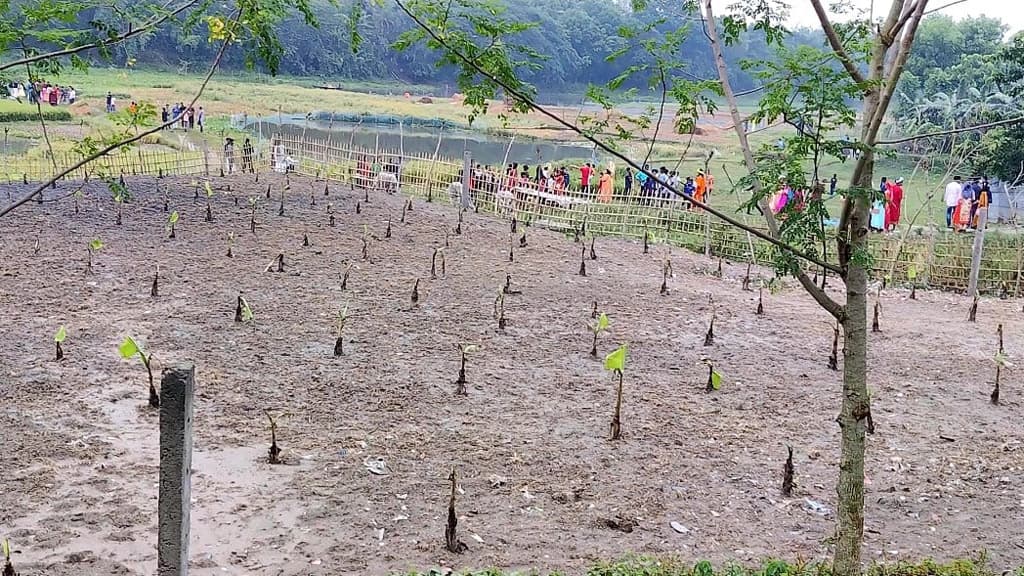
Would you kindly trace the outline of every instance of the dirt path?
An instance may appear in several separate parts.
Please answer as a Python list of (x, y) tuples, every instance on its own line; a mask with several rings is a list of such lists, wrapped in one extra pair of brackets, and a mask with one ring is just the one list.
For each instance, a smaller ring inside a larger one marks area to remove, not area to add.
[[(660, 296), (662, 246), (645, 256), (637, 243), (599, 239), (586, 277), (578, 277), (579, 246), (558, 234), (528, 228), (528, 246), (508, 262), (508, 224), (470, 213), (446, 252), (447, 277), (430, 280), (430, 256), (457, 221), (452, 208), (418, 202), (401, 225), (399, 197), (374, 196), (355, 213), (361, 194), (293, 178), (284, 217), (263, 198), (267, 179), (213, 181), (234, 190), (216, 195), (210, 224), (187, 181), (129, 181), (138, 198), (116, 227), (110, 196), (93, 186), (76, 216), (71, 202), (25, 206), (0, 222), (0, 375), (0, 535), (11, 538), (21, 574), (149, 574), (155, 570), (157, 419), (146, 402), (145, 369), (116, 355), (117, 344), (130, 333), (155, 354), (156, 368), (187, 358), (197, 365), (192, 537), (193, 575), (375, 574), (434, 566), (581, 569), (590, 562), (633, 552), (748, 562), (768, 556), (825, 558), (833, 526), (840, 375), (825, 368), (832, 334), (826, 315), (795, 287), (766, 297), (767, 316), (755, 317), (756, 294), (739, 289), (745, 266), (725, 265), (725, 279), (711, 277), (715, 262), (675, 250), (669, 296)], [(1008, 355), (1021, 356), (1020, 302), (982, 300), (977, 324), (965, 324), (968, 302), (951, 294), (921, 292), (915, 302), (892, 290), (883, 296), (882, 334), (871, 335), (871, 382), (878, 432), (869, 442), (866, 558), (876, 560), (933, 556), (946, 559), (986, 549), (996, 568), (1024, 565), (1024, 493), (1020, 377), (1013, 370), (1004, 377), (1003, 406), (989, 405), (996, 323), (1004, 322)], [(607, 441), (615, 385), (589, 352), (588, 316), (594, 300), (611, 317), (612, 329), (598, 344), (602, 355), (629, 341), (622, 442)], [(460, 473), (459, 528), (468, 553), (450, 555), (443, 542), (449, 471)], [(286, 413), (278, 436), (290, 464), (276, 467), (264, 463), (269, 436), (263, 408)], [(481, 344), (467, 365), (469, 397), (453, 396), (460, 341)], [(497, 331), (492, 302), (508, 272), (522, 294), (508, 297), (506, 331)], [(795, 447), (798, 493), (788, 500), (778, 493), (787, 444)], [(346, 304), (350, 311), (343, 358), (332, 358), (334, 316)], [(181, 213), (176, 240), (167, 240), (159, 186), (170, 188), (170, 206)], [(257, 331), (231, 321), (240, 290), (254, 307)], [(725, 377), (721, 391), (705, 394), (706, 355)], [(52, 335), (62, 323), (68, 327), (65, 362), (53, 362)], [(703, 347), (710, 293), (717, 307), (715, 345)], [(86, 244), (95, 237), (107, 244), (94, 258), (94, 275), (85, 275)], [(260, 196), (258, 235), (248, 233), (248, 195)], [(388, 465), (385, 477), (369, 473), (364, 463), (381, 457)], [(262, 272), (277, 253), (285, 254), (285, 273)], [(148, 295), (156, 265), (160, 265), (160, 297)], [(419, 307), (410, 307), (413, 279), (421, 278)], [(368, 263), (359, 259), (364, 228), (370, 236)], [(346, 263), (353, 263), (347, 291), (339, 289)], [(338, 227), (327, 226), (327, 202), (335, 209)], [(232, 259), (226, 257), (228, 231), (236, 235)], [(383, 239), (389, 214), (394, 236)], [(284, 182), (273, 178), (274, 199)]]

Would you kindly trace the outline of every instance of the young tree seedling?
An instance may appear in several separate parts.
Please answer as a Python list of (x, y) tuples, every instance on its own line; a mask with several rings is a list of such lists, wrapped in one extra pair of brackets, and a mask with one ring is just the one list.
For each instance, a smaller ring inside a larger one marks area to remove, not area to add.
[(332, 203), (329, 202), (327, 206), (327, 213), (329, 217), (329, 227), (336, 227), (336, 221)]
[(718, 262), (717, 269), (714, 274), (717, 278), (722, 278), (723, 276), (723, 260), (721, 256), (718, 258)]
[(104, 247), (104, 245), (102, 241), (98, 239), (93, 239), (87, 246), (88, 259), (87, 264), (87, 274), (93, 273), (93, 255)]
[(355, 213), (358, 214), (356, 215), (361, 214), (361, 204), (358, 200), (355, 209)]
[(470, 344), (459, 344), (460, 356), (460, 367), (457, 379), (455, 383), (456, 387), (455, 394), (458, 395), (464, 396), (468, 395), (466, 373), (465, 369), (466, 365), (467, 354), (474, 352), (478, 350), (478, 346)]
[(509, 246), (508, 259), (509, 263), (514, 262), (514, 250), (513, 237), (510, 233), (509, 240)]
[(458, 220), (457, 224), (455, 228), (455, 235), (462, 235), (462, 226), (464, 209), (460, 209), (458, 216)]
[(125, 359), (130, 359), (137, 356), (146, 368), (148, 376), (149, 386), (149, 406), (153, 408), (159, 408), (160, 404), (160, 399), (155, 387), (151, 363), (153, 358), (153, 354), (146, 354), (144, 351), (131, 336), (127, 336), (121, 344), (118, 349), (120, 356)]
[(302, 246), (305, 247), (309, 247), (310, 243), (307, 232), (304, 232)]
[(403, 208), (401, 218), (400, 217), (400, 222), (404, 224), (405, 223), (406, 213), (408, 209), (408, 205), (404, 203), (403, 204)]
[(450, 552), (457, 554), (461, 554), (468, 549), (467, 545), (458, 539), (457, 532), (457, 527), (458, 521), (455, 509), (456, 491), (456, 471), (454, 467), (448, 479), (450, 483), (450, 495), (445, 533), (445, 537), (446, 549)]
[(670, 260), (666, 259), (663, 264), (663, 282), (660, 288), (660, 295), (669, 295), (669, 289), (667, 285), (667, 279), (673, 275), (672, 265)]
[[(311, 208), (316, 206), (316, 197), (315, 193), (312, 189), (310, 195), (311, 202), (310, 203)], [(312, 184), (311, 182), (311, 186), (312, 188)]]
[(502, 289), (502, 292), (507, 295), (517, 295), (523, 293), (519, 290), (516, 290), (511, 287), (511, 275), (506, 272), (506, 280), (504, 285)]
[(833, 328), (833, 338), (831, 354), (828, 360), (828, 368), (834, 371), (838, 371), (838, 343), (840, 331), (840, 325), (838, 320)]
[(499, 289), (494, 305), (495, 309), (495, 317), (497, 320), (499, 330), (505, 330), (507, 323), (504, 312), (504, 304), (506, 291), (505, 293), (503, 289)]
[(2, 542), (2, 551), (4, 558), (4, 565), (2, 573), (2, 576), (18, 576), (14, 569), (11, 559), (11, 549), (9, 540), (5, 539)]
[(881, 307), (880, 300), (876, 299), (874, 307), (872, 326), (872, 332), (877, 333), (881, 332), (880, 325), (880, 317)]
[(206, 209), (205, 222), (213, 222), (212, 209), (212, 205), (211, 203), (214, 192), (209, 182), (204, 182), (204, 185), (206, 193)]
[(578, 273), (579, 275), (584, 277), (587, 275), (585, 262), (586, 260), (586, 250), (585, 245), (581, 250), (581, 258), (580, 265)]
[(284, 257), (283, 253), (279, 253), (277, 257), (272, 260), (266, 267), (264, 271), (269, 272), (274, 269), (275, 264), (277, 273), (283, 273), (285, 270)]
[(612, 419), (610, 425), (610, 440), (619, 440), (621, 437), (621, 410), (623, 395), (623, 381), (627, 352), (627, 344), (622, 344), (619, 348), (607, 355), (604, 361), (604, 368), (612, 372), (614, 376), (618, 376), (618, 383), (615, 406)]
[(271, 433), (271, 443), (268, 452), (268, 463), (272, 465), (282, 464), (280, 457), (282, 451), (279, 447), (276, 441), (277, 419), (284, 415), (273, 416), (268, 409), (264, 409), (264, 412), (268, 419)]
[(56, 346), (56, 360), (61, 361), (64, 357), (64, 352), (61, 344), (65, 341), (67, 334), (66, 328), (62, 324), (59, 328), (54, 337), (54, 339)]
[(343, 340), (345, 323), (348, 317), (348, 307), (346, 306), (337, 314), (336, 323), (337, 335), (333, 352), (335, 357), (343, 356)]
[(158, 264), (154, 273), (154, 276), (151, 287), (151, 297), (158, 297), (159, 293), (159, 264)]
[(979, 296), (975, 295), (973, 298), (973, 301), (969, 311), (968, 322), (976, 322), (976, 318), (979, 300)]
[(518, 223), (515, 215), (514, 214), (511, 220), (510, 226), (510, 230), (513, 235), (517, 232), (517, 227)]
[(442, 231), (444, 235), (444, 248), (448, 248), (450, 244), (449, 243), (450, 236), (447, 227), (442, 227)]
[(251, 233), (255, 234), (256, 230), (257, 221), (256, 220), (256, 213), (258, 206), (258, 199), (255, 197), (250, 197), (249, 200), (251, 210), (250, 225), (250, 229)]
[(41, 249), (40, 239), (38, 235), (35, 238), (33, 245), (33, 255), (38, 255)]
[(390, 215), (387, 221), (387, 226), (384, 237), (389, 240), (392, 236), (392, 225)]
[(446, 262), (445, 253), (443, 248), (434, 248), (431, 260), (431, 279), (437, 279), (436, 266), (437, 257), (440, 256), (441, 260), (441, 277), (444, 278), (446, 274)]
[(598, 315), (598, 305), (597, 300), (593, 301), (591, 315), (591, 319), (597, 319)]
[(266, 199), (271, 199), (272, 187), (272, 185), (268, 183), (266, 194)]
[(575, 224), (573, 225), (574, 237), (574, 243), (580, 243), (581, 241), (581, 232), (579, 227)]
[(347, 280), (348, 282), (350, 272), (352, 268), (352, 264), (348, 264), (344, 272), (343, 273), (340, 288), (344, 292), (347, 288)]
[(412, 198), (409, 198), (408, 201), (407, 207), (409, 212), (412, 212), (413, 210), (413, 202)]
[(713, 308), (712, 316), (710, 320), (708, 328), (705, 336), (704, 345), (706, 347), (714, 345), (714, 325), (716, 317), (716, 313)]
[(198, 180), (192, 180), (191, 183), (194, 188), (194, 197), (193, 202), (194, 204), (198, 203), (199, 197), (199, 193), (200, 185)]
[(415, 281), (413, 289), (411, 295), (411, 300), (413, 308), (418, 307), (419, 298), (419, 294), (418, 287), (420, 280), (417, 278)]
[(782, 486), (781, 490), (783, 497), (791, 497), (794, 486), (794, 477), (793, 450), (791, 446), (787, 446), (788, 456), (784, 465)]
[(524, 230), (521, 237), (520, 238), (519, 244), (520, 248), (525, 248), (527, 245), (527, 235), (525, 230)]
[(751, 279), (750, 275), (751, 271), (752, 263), (748, 262), (747, 266), (746, 273), (742, 281), (742, 291), (751, 291), (750, 285), (751, 283)]
[(227, 236), (227, 248), (226, 257), (233, 258), (233, 245), (235, 238), (234, 232), (229, 232)]
[(719, 390), (721, 387), (721, 382), (722, 378), (721, 374), (714, 370), (713, 363), (708, 359), (703, 360), (707, 364), (709, 371), (705, 391), (708, 393)]
[(765, 312), (763, 302), (763, 286), (760, 286), (758, 292), (758, 302), (757, 307), (755, 313), (758, 316), (763, 316)]
[(649, 254), (649, 234), (645, 226), (643, 238), (643, 254)]
[(589, 250), (590, 254), (590, 259), (593, 260), (598, 260), (597, 255), (595, 249), (595, 244), (596, 238), (592, 236)]
[(993, 405), (999, 405), (1001, 372), (1003, 367), (1012, 367), (1013, 365), (1009, 362), (1003, 346), (1003, 325), (999, 324), (997, 329), (998, 343), (998, 350), (994, 358), (996, 366), (995, 384), (992, 392), (990, 396), (990, 400)]
[(169, 239), (176, 239), (175, 226), (179, 219), (179, 213), (175, 210), (169, 215), (168, 220), (166, 227), (167, 229)]
[(595, 323), (588, 325), (588, 329), (593, 333), (592, 348), (589, 354), (595, 359), (598, 357), (597, 346), (599, 336), (609, 329), (609, 319), (605, 313), (601, 313)]

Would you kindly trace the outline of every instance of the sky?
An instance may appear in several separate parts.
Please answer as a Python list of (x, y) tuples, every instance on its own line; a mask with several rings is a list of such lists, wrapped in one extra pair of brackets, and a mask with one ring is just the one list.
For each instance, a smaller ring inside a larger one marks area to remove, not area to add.
[[(983, 15), (998, 18), (1008, 25), (1010, 34), (1024, 30), (1024, 0), (967, 0), (959, 4), (942, 9), (940, 13), (959, 19), (969, 16)], [(809, 0), (789, 0), (792, 7), (790, 26), (809, 26), (818, 27), (818, 21)], [(876, 19), (891, 5), (889, 0), (874, 0)], [(854, 5), (865, 10), (871, 8), (872, 0), (851, 0)], [(929, 10), (949, 4), (952, 0), (929, 0)], [(716, 4), (720, 6), (719, 10), (733, 3), (733, 0), (717, 0)], [(826, 7), (830, 4), (830, 0), (825, 2)]]

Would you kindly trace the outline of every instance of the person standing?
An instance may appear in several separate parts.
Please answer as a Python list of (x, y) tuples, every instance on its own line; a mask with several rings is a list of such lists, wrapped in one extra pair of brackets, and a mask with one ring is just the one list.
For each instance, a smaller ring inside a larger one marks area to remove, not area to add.
[(830, 195), (835, 195), (837, 188), (838, 179), (837, 178), (837, 174), (834, 173), (830, 180)]
[(613, 182), (611, 174), (611, 171), (607, 169), (601, 174), (598, 185), (598, 201), (604, 203), (611, 203), (613, 194)]
[(114, 112), (114, 98), (111, 92), (108, 91), (108, 93), (106, 96), (106, 112), (110, 113)]
[(162, 106), (161, 115), (161, 124), (164, 125), (168, 123), (170, 117), (170, 113), (166, 104)]
[(706, 187), (706, 179), (703, 170), (699, 170), (696, 178), (694, 182), (695, 187), (694, 198), (698, 203), (703, 203), (707, 188)]
[(580, 167), (581, 177), (581, 186), (584, 191), (589, 191), (590, 184), (590, 180), (593, 173), (593, 169), (590, 163), (588, 162)]
[(228, 175), (233, 172), (234, 164), (234, 142), (232, 138), (226, 137), (223, 149), (224, 158), (226, 165)]
[(903, 187), (902, 189), (903, 178), (897, 178), (894, 183), (890, 185), (887, 193), (886, 216), (886, 230), (895, 230), (899, 223), (901, 216), (901, 206), (903, 198)]
[(631, 192), (633, 181), (633, 174), (631, 168), (627, 166), (625, 170), (624, 181), (624, 191), (627, 196), (631, 194)]
[(200, 106), (198, 112), (198, 117), (197, 119), (200, 132), (202, 133), (204, 129), (205, 118), (205, 114), (204, 110), (202, 106)]
[(952, 182), (948, 183), (945, 189), (944, 199), (946, 206), (946, 224), (947, 228), (953, 228), (953, 214), (959, 203), (962, 193), (961, 176), (955, 176)]

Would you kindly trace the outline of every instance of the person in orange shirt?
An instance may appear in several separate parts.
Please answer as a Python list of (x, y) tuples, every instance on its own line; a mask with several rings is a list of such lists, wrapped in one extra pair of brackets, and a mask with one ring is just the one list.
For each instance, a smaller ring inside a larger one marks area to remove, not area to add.
[(604, 203), (609, 203), (612, 201), (613, 191), (613, 185), (614, 183), (612, 178), (611, 171), (607, 169), (601, 174), (598, 185), (598, 201)]
[(695, 180), (695, 190), (694, 199), (698, 202), (703, 203), (706, 191), (707, 191), (705, 175), (704, 175), (703, 171), (699, 171)]

